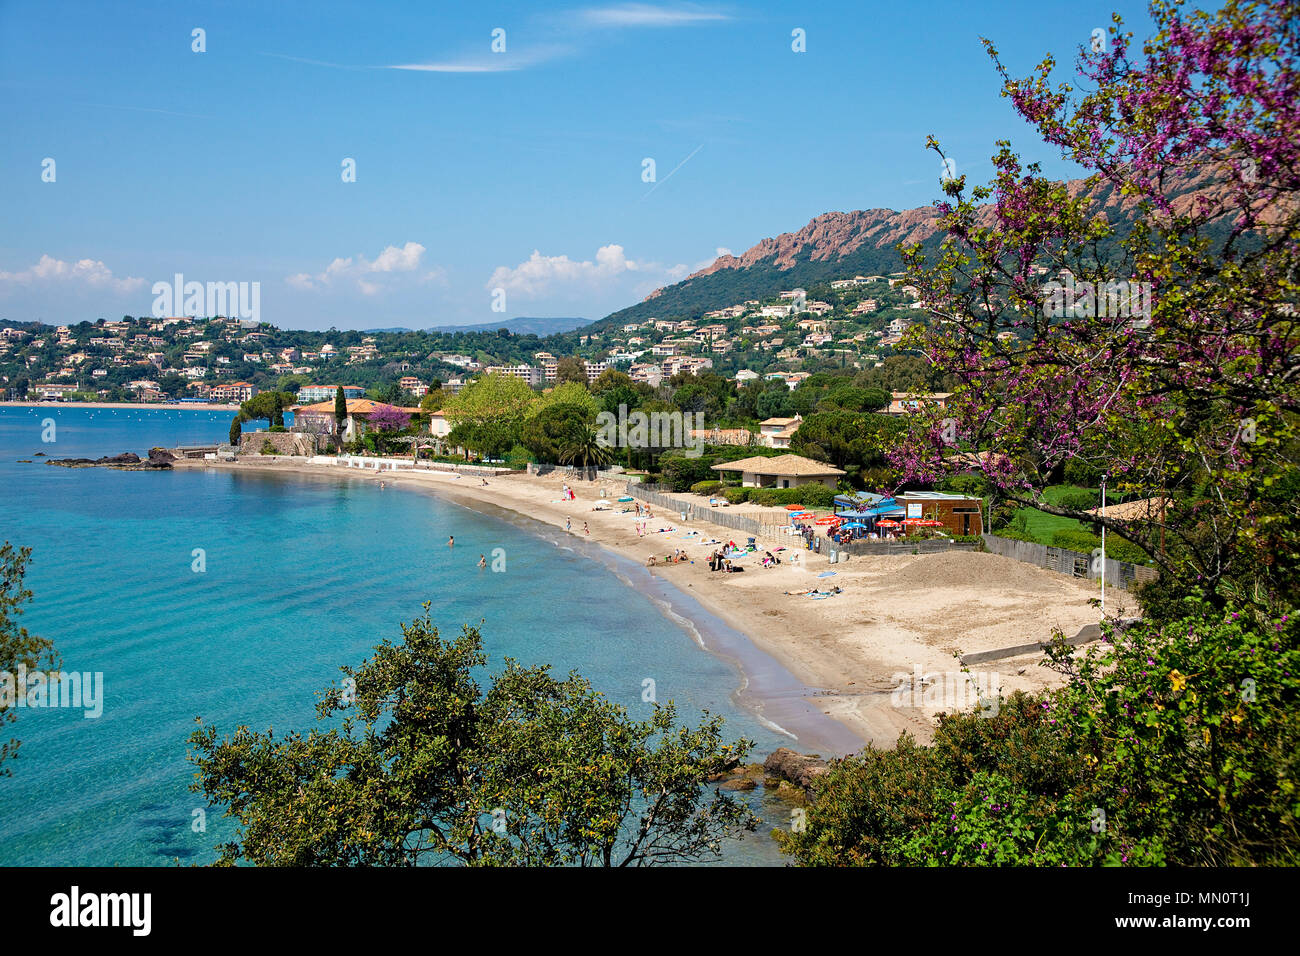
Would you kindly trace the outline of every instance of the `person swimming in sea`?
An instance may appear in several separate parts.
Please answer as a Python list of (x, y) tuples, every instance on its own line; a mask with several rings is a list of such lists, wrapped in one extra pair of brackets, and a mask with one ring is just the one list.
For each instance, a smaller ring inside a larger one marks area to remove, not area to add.
[(482, 569), (486, 567), (485, 555), (481, 554), (477, 564), (478, 568)]
[(449, 535), (447, 546), (450, 548), (454, 547), (454, 536)]

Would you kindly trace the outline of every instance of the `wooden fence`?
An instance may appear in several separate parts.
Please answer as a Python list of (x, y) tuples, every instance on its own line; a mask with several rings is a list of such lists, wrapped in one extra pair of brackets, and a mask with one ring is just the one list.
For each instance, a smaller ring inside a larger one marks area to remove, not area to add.
[(787, 527), (758, 521), (746, 515), (726, 512), (718, 508), (710, 508), (705, 504), (670, 496), (660, 489), (665, 486), (635, 482), (628, 482), (626, 493), (651, 505), (662, 508), (671, 514), (682, 515), (685, 522), (698, 521), (708, 522), (759, 538), (777, 539), (788, 536)]
[[(1100, 580), (1103, 572), (1101, 559), (1094, 560), (1092, 556), (1064, 549), (1047, 546), (1036, 543), (1003, 538), (990, 534), (984, 534), (983, 539), (988, 551), (1071, 576)], [(1110, 585), (1126, 589), (1135, 582), (1144, 582), (1157, 578), (1157, 572), (1151, 568), (1107, 558), (1104, 562), (1105, 581)]]
[(945, 553), (956, 551), (974, 551), (978, 546), (973, 542), (957, 542), (944, 538), (928, 538), (913, 541), (903, 540), (890, 541), (886, 540), (858, 539), (838, 544), (831, 542), (827, 546), (853, 556), (874, 556)]

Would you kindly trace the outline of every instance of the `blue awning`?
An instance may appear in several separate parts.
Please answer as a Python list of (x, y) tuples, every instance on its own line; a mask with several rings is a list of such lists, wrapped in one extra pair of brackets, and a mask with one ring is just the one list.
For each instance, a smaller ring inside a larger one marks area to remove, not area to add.
[[(877, 499), (873, 502), (861, 504), (853, 506), (853, 510), (842, 513), (845, 518), (859, 517), (864, 518), (877, 517), (899, 513), (903, 513), (904, 509), (891, 498), (887, 499), (876, 496), (871, 496)], [(863, 507), (862, 504), (870, 504), (870, 507)]]
[(835, 507), (855, 510), (880, 503), (884, 500), (881, 495), (863, 492), (858, 492), (850, 495), (837, 495), (834, 499)]

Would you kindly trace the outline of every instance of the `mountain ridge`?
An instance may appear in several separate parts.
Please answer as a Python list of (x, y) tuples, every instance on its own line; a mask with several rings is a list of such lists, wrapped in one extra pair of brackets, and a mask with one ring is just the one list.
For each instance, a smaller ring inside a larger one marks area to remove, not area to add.
[[(743, 253), (725, 255), (677, 283), (655, 289), (641, 301), (611, 314), (593, 325), (594, 329), (656, 317), (697, 318), (703, 313), (747, 300), (773, 297), (780, 291), (858, 275), (885, 274), (901, 271), (904, 263), (896, 248), (900, 243), (920, 243), (923, 252), (930, 252), (941, 240), (936, 207), (929, 205), (903, 210), (880, 208), (820, 213), (798, 230), (761, 239)], [(1217, 203), (1231, 186), (1221, 164), (1209, 162), (1197, 169), (1181, 171), (1167, 183), (1166, 195), (1176, 213), (1186, 211), (1198, 198)], [(1088, 194), (1097, 210), (1117, 222), (1131, 222), (1140, 204), (1135, 196), (1121, 196), (1108, 181), (1089, 186), (1085, 178), (1064, 181), (1070, 196)], [(977, 220), (984, 226), (994, 226), (997, 210), (991, 203), (980, 206)]]

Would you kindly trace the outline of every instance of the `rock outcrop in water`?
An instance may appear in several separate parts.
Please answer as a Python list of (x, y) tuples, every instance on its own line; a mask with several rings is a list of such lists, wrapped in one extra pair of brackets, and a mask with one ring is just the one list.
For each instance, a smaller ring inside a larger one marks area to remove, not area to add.
[(778, 749), (768, 756), (764, 764), (764, 770), (768, 775), (782, 779), (808, 790), (817, 778), (827, 772), (827, 762), (819, 757), (804, 755), (784, 747)]
[(71, 468), (103, 467), (121, 470), (170, 470), (176, 456), (162, 448), (154, 448), (149, 450), (149, 457), (144, 459), (132, 452), (127, 452), (114, 456), (108, 456), (97, 459), (77, 458), (47, 460), (45, 464)]

